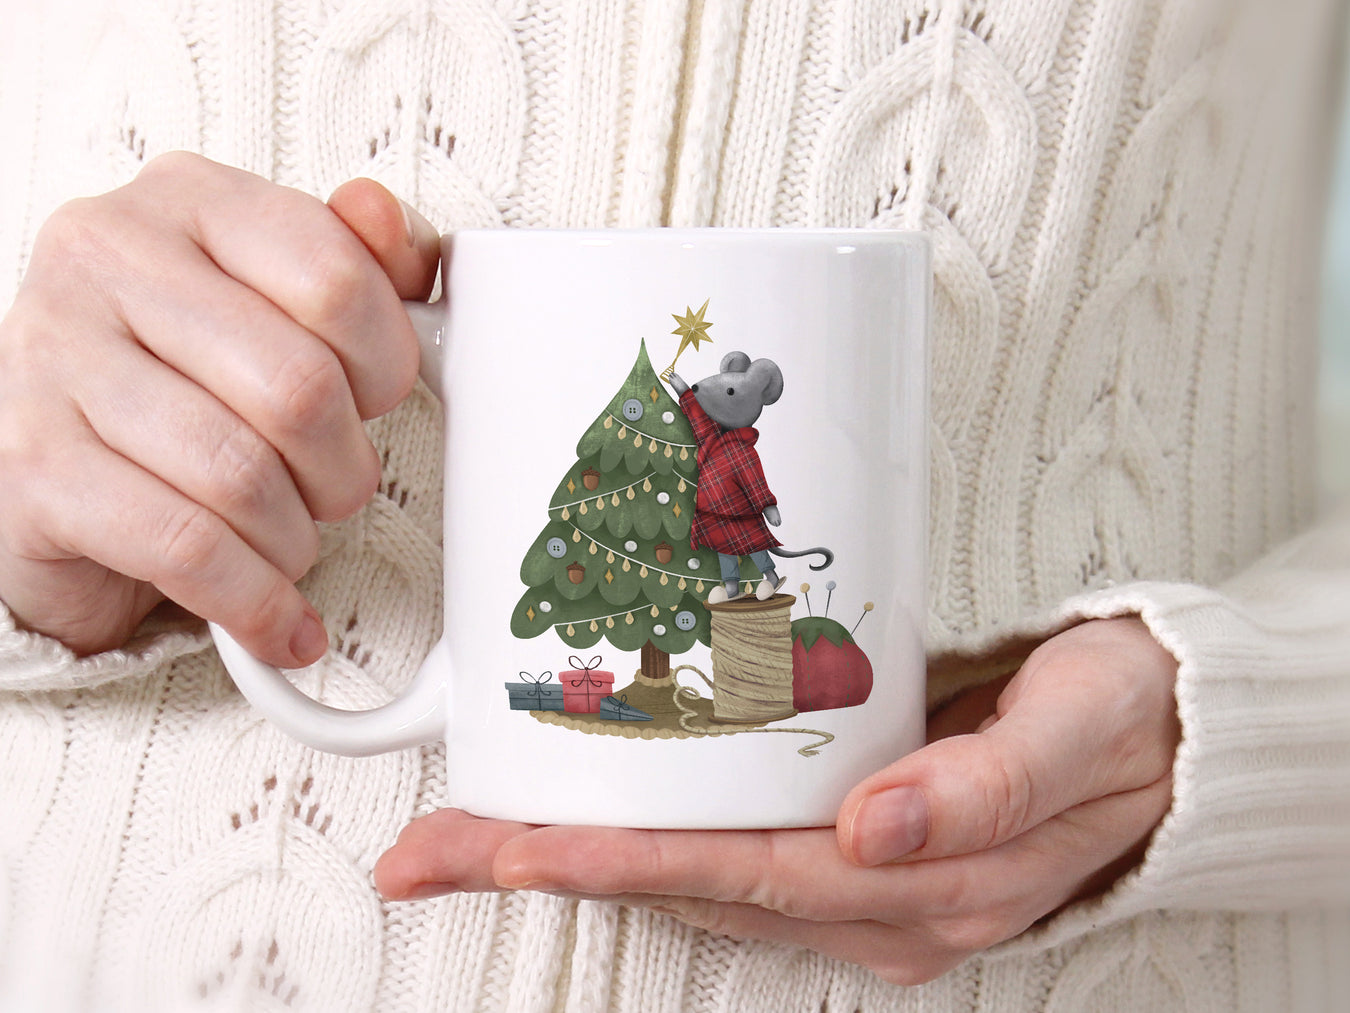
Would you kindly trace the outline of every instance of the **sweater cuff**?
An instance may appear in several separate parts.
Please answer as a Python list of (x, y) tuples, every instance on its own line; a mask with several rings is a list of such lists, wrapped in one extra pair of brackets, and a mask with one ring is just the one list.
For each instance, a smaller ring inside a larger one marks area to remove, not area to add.
[(142, 677), (171, 659), (203, 650), (210, 642), (203, 622), (157, 609), (146, 619), (133, 637), (121, 648), (81, 658), (57, 640), (20, 628), (4, 603), (0, 601), (0, 692), (41, 692), (84, 689), (119, 680)]
[(1350, 569), (1260, 567), (1219, 590), (1174, 583), (1135, 583), (1070, 599), (1046, 624), (1047, 635), (1086, 619), (1138, 615), (1178, 662), (1176, 694), (1182, 737), (1173, 765), (1173, 805), (1153, 835), (1142, 863), (1099, 898), (1074, 905), (1000, 949), (1041, 949), (1148, 910), (1276, 910), (1346, 902), (1350, 897), (1350, 659)]

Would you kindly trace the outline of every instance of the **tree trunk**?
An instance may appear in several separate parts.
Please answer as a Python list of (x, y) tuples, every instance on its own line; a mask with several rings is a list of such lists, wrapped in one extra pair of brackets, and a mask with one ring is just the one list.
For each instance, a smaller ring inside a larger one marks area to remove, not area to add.
[(648, 641), (641, 647), (641, 674), (645, 679), (655, 682), (664, 682), (671, 680), (670, 657), (668, 653), (661, 650)]

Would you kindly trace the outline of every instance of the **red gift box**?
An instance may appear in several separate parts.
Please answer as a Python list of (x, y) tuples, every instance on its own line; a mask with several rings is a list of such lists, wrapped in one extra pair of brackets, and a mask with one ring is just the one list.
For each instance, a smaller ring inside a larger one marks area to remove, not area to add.
[(560, 682), (562, 682), (564, 710), (571, 713), (599, 713), (602, 699), (612, 694), (614, 676), (612, 672), (599, 670), (597, 666), (601, 663), (601, 656), (596, 656), (588, 663), (584, 663), (575, 655), (568, 660), (576, 667), (572, 670), (566, 670), (559, 673)]

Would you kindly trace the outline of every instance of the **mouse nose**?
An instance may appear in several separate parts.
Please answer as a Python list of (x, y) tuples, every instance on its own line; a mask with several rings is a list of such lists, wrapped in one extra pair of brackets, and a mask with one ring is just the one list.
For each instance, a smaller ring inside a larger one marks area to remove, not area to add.
[(700, 384), (696, 383), (689, 388), (691, 392), (697, 393)]

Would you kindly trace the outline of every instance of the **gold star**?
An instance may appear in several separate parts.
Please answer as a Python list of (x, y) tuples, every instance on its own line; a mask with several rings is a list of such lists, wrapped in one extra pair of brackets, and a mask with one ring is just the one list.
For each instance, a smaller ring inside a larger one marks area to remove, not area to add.
[(701, 341), (712, 341), (707, 332), (713, 323), (703, 319), (710, 300), (706, 300), (697, 312), (693, 311), (687, 306), (685, 316), (671, 314), (679, 326), (670, 333), (681, 336), (681, 342), (675, 358), (678, 359), (683, 350), (692, 344), (696, 352)]

